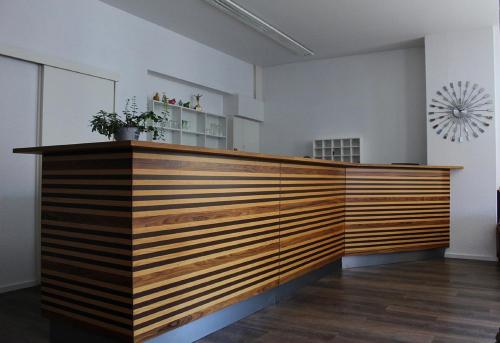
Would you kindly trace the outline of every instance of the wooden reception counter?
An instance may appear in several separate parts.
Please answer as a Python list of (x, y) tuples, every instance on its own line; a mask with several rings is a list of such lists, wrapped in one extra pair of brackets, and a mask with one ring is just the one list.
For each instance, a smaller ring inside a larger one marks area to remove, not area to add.
[(62, 317), (117, 334), (126, 341), (140, 342), (276, 287), (348, 255), (411, 251), (447, 247), (449, 243), (450, 171), (461, 167), (355, 164), (219, 150), (135, 141), (15, 149), (15, 153), (35, 153), (43, 155), (42, 180), (42, 309), (52, 317)]

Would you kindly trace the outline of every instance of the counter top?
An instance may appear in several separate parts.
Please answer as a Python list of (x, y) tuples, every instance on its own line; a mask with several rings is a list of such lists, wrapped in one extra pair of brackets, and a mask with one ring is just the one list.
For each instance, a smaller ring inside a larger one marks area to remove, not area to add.
[(88, 143), (76, 144), (47, 146), (20, 148), (13, 149), (13, 153), (38, 154), (49, 154), (68, 153), (104, 150), (109, 151), (125, 149), (131, 148), (157, 150), (186, 153), (192, 153), (223, 156), (253, 158), (261, 160), (265, 160), (298, 163), (311, 163), (325, 165), (353, 167), (362, 168), (366, 167), (373, 168), (389, 168), (428, 169), (445, 169), (449, 170), (456, 169), (463, 169), (463, 166), (438, 166), (418, 165), (396, 164), (369, 164), (341, 162), (300, 157), (285, 156), (237, 151), (206, 148), (144, 141), (111, 141), (109, 142)]

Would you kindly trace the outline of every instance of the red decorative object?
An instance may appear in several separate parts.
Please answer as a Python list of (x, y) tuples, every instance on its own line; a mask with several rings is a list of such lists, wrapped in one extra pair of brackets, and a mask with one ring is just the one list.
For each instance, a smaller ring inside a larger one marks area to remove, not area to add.
[(168, 104), (175, 105), (176, 104), (176, 100), (174, 97), (173, 99), (169, 99), (168, 102)]

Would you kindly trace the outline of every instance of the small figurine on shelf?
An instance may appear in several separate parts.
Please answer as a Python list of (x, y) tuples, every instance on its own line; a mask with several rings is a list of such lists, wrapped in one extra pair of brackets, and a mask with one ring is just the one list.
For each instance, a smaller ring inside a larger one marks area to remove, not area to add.
[(163, 91), (162, 95), (163, 93), (162, 97), (162, 101), (163, 103), (167, 103), (168, 101), (168, 99), (165, 93)]
[(184, 104), (183, 103), (181, 99), (178, 101), (178, 106), (183, 107)]
[(185, 102), (185, 104), (184, 102), (182, 106), (185, 108), (189, 108), (187, 109), (192, 108), (190, 106), (190, 102)]
[(168, 104), (173, 105), (177, 104), (176, 103), (176, 99), (174, 98), (172, 99), (168, 99)]
[(202, 111), (202, 106), (201, 108), (200, 100), (202, 96), (201, 94), (195, 94), (194, 97), (196, 101), (196, 105), (194, 107), (195, 110), (198, 111)]
[(160, 101), (160, 96), (158, 92), (156, 92), (153, 97), (153, 100), (156, 101)]

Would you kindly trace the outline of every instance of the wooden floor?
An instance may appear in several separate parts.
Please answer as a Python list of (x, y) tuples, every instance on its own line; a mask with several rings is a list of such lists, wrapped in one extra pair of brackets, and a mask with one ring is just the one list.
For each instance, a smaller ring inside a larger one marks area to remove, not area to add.
[(39, 308), (40, 299), (38, 287), (24, 289), (19, 291), (0, 294), (0, 342), (4, 343), (49, 343), (49, 321), (41, 316)]
[(494, 263), (457, 260), (435, 260), (344, 270), (342, 277), (327, 277), (303, 289), (293, 298), (276, 306), (270, 307), (207, 337), (198, 343), (243, 342), (279, 342), (283, 343), (344, 342), (406, 342), (459, 343), (483, 342), (493, 343), (500, 324), (500, 268)]
[[(435, 343), (450, 342), (457, 343), (484, 342), (493, 343), (500, 324), (500, 268), (496, 263), (454, 260), (433, 260), (344, 270), (341, 276), (326, 277), (311, 285), (301, 289), (294, 297), (275, 306), (269, 307), (203, 339), (197, 343), (276, 342), (284, 343), (343, 342), (430, 342)], [(48, 322), (38, 314), (38, 290), (34, 288), (0, 295), (0, 343), (20, 342), (48, 343)]]

